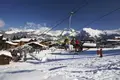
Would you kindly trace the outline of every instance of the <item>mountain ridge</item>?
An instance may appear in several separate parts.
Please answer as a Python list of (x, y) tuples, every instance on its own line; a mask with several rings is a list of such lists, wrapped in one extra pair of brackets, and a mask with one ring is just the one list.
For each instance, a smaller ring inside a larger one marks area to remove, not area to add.
[[(87, 28), (83, 28), (83, 29), (79, 31), (73, 30), (75, 29), (67, 30), (51, 30), (51, 28), (47, 27), (41, 27), (37, 29), (33, 29), (29, 28), (30, 29), (25, 28), (21, 29), (17, 28), (11, 28), (5, 31), (4, 32), (5, 35), (13, 36), (14, 35), (19, 35), (17, 36), (22, 35), (28, 35), (29, 37), (33, 37), (37, 36), (35, 37), (39, 36), (44, 35), (42, 34), (52, 37), (57, 37), (66, 35), (67, 36), (77, 36), (78, 35), (83, 37), (87, 36), (85, 37), (90, 37), (97, 38), (95, 37), (99, 38), (104, 35), (105, 36), (112, 36), (110, 35), (114, 36), (112, 35), (116, 36), (115, 35), (119, 36), (120, 34), (120, 29), (110, 30), (103, 30), (93, 29), (89, 27)], [(3, 32), (2, 30), (1, 34)]]

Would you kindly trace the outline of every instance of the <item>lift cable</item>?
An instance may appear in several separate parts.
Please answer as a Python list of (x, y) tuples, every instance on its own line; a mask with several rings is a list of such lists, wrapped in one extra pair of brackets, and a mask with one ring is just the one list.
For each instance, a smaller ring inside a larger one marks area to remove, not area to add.
[(118, 10), (120, 10), (120, 8), (118, 8), (116, 9), (111, 11), (106, 14), (105, 14), (102, 16), (92, 21), (84, 26), (84, 27), (88, 26), (101, 19), (109, 15)]
[(47, 33), (51, 31), (52, 30), (57, 27), (69, 18), (71, 14), (72, 14), (72, 15), (76, 13), (81, 9), (88, 5), (88, 1), (87, 3), (86, 0), (85, 0), (85, 4), (81, 6), (75, 10), (70, 12), (68, 16), (61, 20), (54, 26), (50, 29), (48, 30), (46, 30), (42, 33), (41, 32), (41, 36), (42, 34)]

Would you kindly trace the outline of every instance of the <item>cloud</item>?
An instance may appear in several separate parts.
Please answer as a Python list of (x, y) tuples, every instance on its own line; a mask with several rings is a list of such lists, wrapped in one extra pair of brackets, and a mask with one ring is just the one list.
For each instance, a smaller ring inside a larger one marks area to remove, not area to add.
[(4, 27), (5, 26), (5, 22), (4, 21), (0, 19), (0, 27)]

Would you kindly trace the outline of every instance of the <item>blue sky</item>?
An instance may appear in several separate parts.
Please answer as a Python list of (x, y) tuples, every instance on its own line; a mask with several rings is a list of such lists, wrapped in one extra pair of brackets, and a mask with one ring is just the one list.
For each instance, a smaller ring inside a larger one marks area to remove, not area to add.
[[(31, 22), (37, 24), (41, 24), (41, 25), (45, 24), (50, 27), (53, 27), (56, 23), (56, 21), (58, 21), (62, 19), (66, 16), (67, 16), (70, 11), (72, 11), (73, 8), (78, 8), (84, 4), (85, 4), (85, 0), (0, 0), (0, 20), (2, 20), (5, 22), (5, 26), (2, 28), (0, 29), (7, 29), (11, 27), (18, 27), (23, 26), (27, 23), (25, 22)], [(77, 30), (79, 30), (85, 27), (90, 27), (96, 29), (118, 29), (120, 25), (120, 10), (118, 10), (109, 15), (102, 18), (87, 26), (85, 26), (85, 25), (90, 23), (100, 17), (115, 9), (120, 8), (120, 0), (86, 0), (88, 3), (88, 5), (81, 9), (75, 14), (72, 17), (72, 23), (71, 27)], [(67, 20), (57, 27), (54, 29), (63, 29), (68, 27), (68, 20)]]

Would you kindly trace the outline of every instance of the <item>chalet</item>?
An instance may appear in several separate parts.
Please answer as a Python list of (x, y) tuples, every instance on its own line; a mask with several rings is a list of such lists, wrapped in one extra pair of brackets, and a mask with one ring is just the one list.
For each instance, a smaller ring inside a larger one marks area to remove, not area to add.
[(4, 49), (5, 47), (5, 43), (6, 39), (4, 39), (3, 34), (0, 34), (0, 50)]
[(120, 40), (120, 36), (115, 36), (115, 39)]
[(113, 39), (107, 39), (107, 43), (108, 42), (111, 44), (120, 44), (120, 36), (115, 36), (115, 38)]
[(120, 42), (120, 39), (107, 39), (107, 41), (112, 42)]
[(3, 34), (0, 34), (0, 40), (4, 39), (3, 38)]
[(41, 41), (40, 44), (49, 46), (50, 44), (51, 46), (51, 41)]
[(5, 48), (6, 49), (14, 48), (18, 46), (18, 43), (14, 43), (10, 41), (6, 41)]
[(89, 43), (95, 43), (95, 40), (91, 39), (86, 39), (88, 40), (79, 40), (84, 43), (84, 42)]
[(95, 43), (83, 43), (83, 47), (88, 48), (93, 48), (97, 47), (97, 44)]
[(11, 42), (18, 43), (18, 46), (20, 46), (33, 41), (36, 39), (28, 38), (22, 38), (18, 40), (14, 40)]
[(90, 40), (81, 40), (82, 46), (86, 48), (93, 48), (97, 47), (97, 46), (96, 42), (92, 39), (88, 39)]
[(10, 52), (6, 51), (0, 51), (0, 65), (2, 65), (9, 64), (12, 59), (12, 56)]
[(120, 39), (117, 38), (119, 37), (116, 37), (112, 39), (109, 39), (101, 41), (99, 45), (102, 47), (108, 48), (113, 47), (120, 45)]
[(32, 42), (27, 45), (29, 45), (36, 49), (40, 49), (41, 50), (46, 48), (48, 47), (44, 45), (39, 43), (40, 42)]

